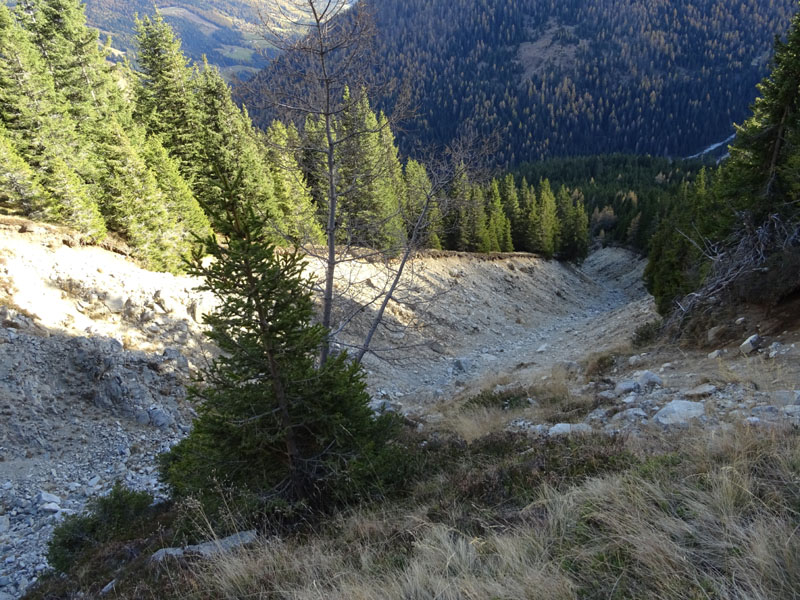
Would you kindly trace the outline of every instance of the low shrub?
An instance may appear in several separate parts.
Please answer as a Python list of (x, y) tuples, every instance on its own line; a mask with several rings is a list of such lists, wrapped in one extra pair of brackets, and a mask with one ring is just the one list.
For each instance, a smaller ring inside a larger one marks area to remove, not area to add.
[(48, 548), (47, 558), (53, 568), (64, 573), (68, 572), (77, 559), (88, 550), (100, 544), (115, 540), (131, 539), (142, 535), (146, 526), (145, 523), (151, 515), (153, 498), (149, 493), (127, 489), (118, 482), (107, 496), (94, 499), (89, 504), (86, 513), (66, 517), (64, 521), (56, 527)]

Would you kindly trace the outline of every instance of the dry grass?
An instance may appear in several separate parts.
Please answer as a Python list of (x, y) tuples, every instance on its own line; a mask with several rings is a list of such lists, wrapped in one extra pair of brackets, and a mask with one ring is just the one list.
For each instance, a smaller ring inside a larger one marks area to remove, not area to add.
[(516, 523), (502, 527), (487, 525), (479, 536), (429, 517), (425, 506), (403, 511), (360, 512), (340, 517), (318, 536), (291, 540), (264, 540), (259, 546), (222, 558), (193, 564), (190, 588), (181, 592), (184, 598), (335, 599), (421, 599), (560, 598), (768, 599), (795, 598), (800, 585), (800, 538), (797, 534), (800, 485), (800, 443), (796, 432), (764, 432), (744, 429), (708, 439), (700, 436), (683, 452), (644, 458), (630, 469), (584, 480), (565, 489), (542, 485), (535, 501), (520, 512)]
[[(573, 387), (574, 381), (568, 370), (561, 366), (555, 366), (550, 375), (526, 386), (516, 386), (498, 391), (488, 391), (459, 401), (448, 407), (446, 420), (448, 430), (467, 442), (471, 442), (490, 434), (505, 430), (509, 423), (517, 419), (524, 419), (536, 423), (554, 424), (564, 422), (579, 422), (595, 407), (594, 395), (578, 393)], [(505, 379), (499, 377), (488, 390), (494, 390), (506, 383)]]

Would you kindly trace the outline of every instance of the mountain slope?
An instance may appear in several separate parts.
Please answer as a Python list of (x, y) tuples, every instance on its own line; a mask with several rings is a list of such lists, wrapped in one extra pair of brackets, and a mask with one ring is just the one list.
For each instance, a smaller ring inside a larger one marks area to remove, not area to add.
[(496, 159), (502, 164), (515, 164), (548, 156), (621, 152), (676, 156), (688, 156), (731, 134), (730, 122), (742, 121), (769, 60), (773, 36), (784, 32), (796, 7), (794, 0), (778, 0), (768, 3), (753, 0), (680, 2), (632, 0), (520, 0), (411, 0), (400, 3), (387, 0), (372, 0), (379, 31), (378, 50), (381, 70), (410, 83), (419, 114), (407, 127), (403, 145), (409, 150), (414, 142), (448, 142), (465, 123), (483, 134), (500, 133), (503, 139)]
[(155, 2), (146, 0), (134, 0), (122, 2), (118, 0), (86, 0), (86, 12), (89, 25), (98, 28), (103, 34), (111, 35), (116, 49), (126, 52), (134, 48), (134, 14), (148, 15), (153, 13), (153, 9), (156, 5), (182, 40), (184, 53), (197, 62), (206, 54), (210, 63), (219, 66), (226, 74), (247, 76), (264, 64), (264, 59), (258, 52), (266, 46), (259, 32), (260, 17), (257, 5), (249, 0), (159, 0)]

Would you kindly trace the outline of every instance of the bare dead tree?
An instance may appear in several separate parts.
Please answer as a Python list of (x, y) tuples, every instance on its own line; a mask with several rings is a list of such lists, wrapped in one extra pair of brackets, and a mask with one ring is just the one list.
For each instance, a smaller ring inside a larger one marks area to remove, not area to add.
[[(291, 156), (313, 156), (320, 162), (323, 194), (315, 199), (320, 207), (325, 225), (325, 246), (301, 242), (302, 250), (321, 265), (320, 292), (322, 299), (321, 324), (331, 332), (319, 355), (324, 363), (334, 345), (350, 347), (356, 360), (361, 362), (372, 346), (378, 330), (391, 328), (385, 323), (387, 308), (407, 296), (409, 267), (423, 241), (433, 206), (440, 204), (447, 209), (442, 193), (458, 175), (476, 163), (477, 144), (460, 142), (424, 161), (431, 185), (421, 192), (425, 200), (412, 210), (401, 202), (396, 211), (380, 220), (344, 227), (341, 200), (364, 190), (394, 167), (390, 156), (376, 164), (350, 166), (345, 174), (341, 157), (350, 143), (369, 136), (388, 135), (410, 112), (407, 93), (390, 78), (380, 75), (374, 59), (376, 24), (365, 3), (342, 0), (261, 0), (261, 16), (268, 43), (281, 53), (261, 80), (268, 82), (249, 94), (259, 107), (285, 122), (294, 122), (300, 130), (312, 120), (319, 129), (317, 139), (301, 134), (284, 149)], [(365, 94), (369, 100), (393, 98), (392, 115), (347, 130), (339, 125), (348, 114), (357, 109)], [(406, 234), (384, 247), (366, 242), (389, 219), (399, 219), (406, 226)], [(362, 333), (358, 342), (340, 337), (357, 320)], [(381, 271), (380, 277), (362, 276), (359, 266), (368, 263)]]

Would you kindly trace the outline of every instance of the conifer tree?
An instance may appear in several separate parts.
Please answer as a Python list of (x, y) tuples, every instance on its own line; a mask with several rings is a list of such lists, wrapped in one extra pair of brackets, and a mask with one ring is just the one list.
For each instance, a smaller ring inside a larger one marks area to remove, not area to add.
[(492, 233), (488, 228), (485, 207), (486, 202), (483, 190), (480, 186), (473, 185), (471, 190), (469, 202), (465, 208), (464, 223), (466, 242), (466, 250), (471, 252), (490, 253), (494, 247), (499, 247), (496, 238), (493, 238)]
[(173, 215), (168, 212), (163, 195), (154, 176), (124, 130), (112, 120), (102, 133), (100, 151), (105, 158), (100, 184), (107, 192), (110, 200), (103, 208), (109, 227), (123, 234), (134, 248), (137, 255), (145, 261), (150, 268), (176, 272), (181, 266), (182, 237)]
[[(413, 229), (419, 216), (424, 209), (425, 203), (429, 200), (432, 186), (425, 168), (419, 163), (412, 159), (407, 162), (404, 169), (406, 194), (405, 207), (403, 212), (407, 226), (407, 235), (409, 239), (413, 234)], [(428, 209), (427, 217), (424, 224), (424, 230), (420, 236), (419, 243), (421, 247), (432, 249), (442, 249), (442, 240), (444, 236), (442, 218), (438, 203), (434, 202)]]
[(70, 114), (82, 130), (90, 126), (85, 123), (114, 114), (121, 104), (121, 94), (110, 73), (112, 68), (106, 60), (107, 48), (100, 49), (98, 31), (87, 27), (84, 6), (80, 0), (28, 0), (20, 5), (20, 13), (54, 80), (56, 90), (65, 101)]
[(6, 5), (0, 5), (0, 122), (19, 154), (36, 172), (42, 185), (48, 193), (47, 200), (40, 212), (42, 218), (62, 222), (99, 239), (105, 235), (105, 226), (92, 190), (79, 173), (89, 172), (92, 167), (88, 164), (85, 150), (80, 143), (74, 123), (56, 93), (52, 77), (32, 42), (29, 34), (16, 24)]
[(520, 249), (524, 246), (525, 228), (523, 214), (520, 204), (518, 192), (513, 175), (510, 173), (504, 177), (500, 187), (501, 198), (506, 216), (510, 224), (513, 248)]
[(221, 176), (231, 180), (235, 179), (238, 173), (242, 173), (240, 185), (252, 202), (252, 206), (273, 229), (276, 240), (285, 228), (275, 195), (276, 190), (271, 168), (267, 163), (266, 148), (259, 138), (248, 117), (231, 99), (230, 90), (217, 69), (206, 64), (197, 77), (197, 90), (194, 102), (199, 128), (195, 138), (202, 148), (203, 162), (192, 167), (196, 174), (193, 188), (200, 203), (209, 214), (214, 213), (224, 201), (223, 191), (217, 183)]
[(312, 243), (317, 244), (323, 242), (323, 233), (318, 221), (311, 193), (303, 178), (303, 172), (295, 157), (288, 149), (299, 147), (299, 134), (293, 124), (287, 127), (279, 121), (274, 121), (267, 132), (266, 159), (274, 185), (275, 200), (278, 213), (278, 226), (283, 237), (294, 243)]
[[(240, 178), (228, 182), (219, 168), (222, 177), (216, 184), (223, 191), (213, 225), (228, 241), (223, 246), (212, 236), (206, 239), (204, 251), (195, 253), (192, 273), (201, 277), (205, 288), (220, 300), (215, 310), (205, 317), (209, 336), (222, 353), (204, 372), (205, 386), (192, 392), (200, 402), (200, 414), (189, 437), (177, 445), (162, 461), (162, 474), (178, 496), (194, 495), (208, 501), (214, 481), (235, 490), (237, 497), (246, 496), (261, 506), (276, 502), (305, 502), (313, 506), (339, 499), (358, 483), (356, 464), (381, 450), (389, 430), (387, 417), (374, 420), (367, 404), (369, 399), (360, 367), (343, 353), (331, 357), (321, 366), (316, 365), (319, 348), (327, 337), (324, 328), (313, 323), (314, 311), (311, 282), (303, 276), (303, 257), (297, 252), (279, 252), (269, 241), (272, 234), (256, 208), (250, 204)], [(217, 259), (209, 263), (200, 261), (205, 253)]]
[(558, 223), (556, 201), (548, 180), (544, 178), (539, 185), (538, 219), (538, 231), (534, 232), (534, 251), (538, 252), (549, 258), (554, 255), (556, 247), (555, 247), (558, 231)]
[[(186, 251), (196, 237), (206, 238), (210, 233), (210, 225), (207, 217), (199, 204), (186, 180), (181, 176), (177, 161), (171, 157), (163, 146), (158, 136), (148, 135), (144, 142), (138, 141), (143, 147), (142, 156), (147, 167), (153, 175), (164, 200), (164, 205), (167, 212), (175, 222), (181, 242), (182, 251)], [(140, 138), (146, 134), (140, 132)]]
[(351, 99), (351, 90), (345, 90), (344, 104), (348, 107), (337, 124), (336, 137), (343, 142), (338, 147), (337, 156), (340, 163), (338, 192), (342, 219), (340, 231), (340, 243), (377, 248), (397, 248), (401, 243), (403, 228), (399, 215), (400, 200), (404, 196), (401, 164), (397, 156), (397, 151), (388, 123), (383, 115), (377, 115), (372, 111), (366, 94), (362, 91), (358, 97)]
[(26, 215), (35, 215), (41, 212), (49, 203), (48, 195), (40, 183), (33, 170), (19, 154), (11, 141), (0, 126), (0, 203), (8, 205)]
[(203, 128), (192, 83), (193, 72), (181, 50), (181, 43), (157, 10), (153, 18), (146, 16), (136, 22), (138, 50), (137, 60), (141, 73), (141, 81), (137, 88), (136, 116), (138, 121), (146, 126), (148, 133), (160, 135), (165, 148), (179, 160), (181, 173), (198, 193), (193, 181), (197, 171), (203, 163), (203, 145), (199, 135)]
[(785, 42), (776, 38), (771, 72), (758, 86), (760, 94), (753, 105), (751, 117), (738, 127), (735, 141), (730, 147), (730, 158), (723, 167), (723, 192), (733, 211), (750, 211), (753, 224), (758, 225), (772, 212), (797, 214), (800, 188), (800, 149), (800, 34), (800, 12), (793, 17)]
[(513, 251), (511, 236), (510, 225), (503, 209), (499, 188), (496, 180), (493, 180), (490, 185), (488, 202), (487, 229), (490, 247), (492, 252), (504, 252)]

